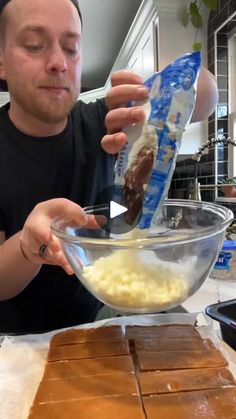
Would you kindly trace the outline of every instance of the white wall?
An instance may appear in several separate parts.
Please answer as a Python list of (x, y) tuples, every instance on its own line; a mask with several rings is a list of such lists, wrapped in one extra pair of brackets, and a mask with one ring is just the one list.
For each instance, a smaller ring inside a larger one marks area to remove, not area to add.
[[(188, 52), (192, 52), (192, 44), (195, 38), (195, 29), (190, 25), (186, 28), (182, 26), (180, 19), (181, 13), (186, 3), (186, 0), (171, 0), (168, 2), (164, 0), (154, 0), (158, 11), (159, 19), (159, 49), (158, 53), (159, 57), (159, 69), (161, 70), (172, 61), (181, 55)], [(179, 154), (194, 154), (198, 149), (208, 138), (208, 126), (207, 121), (190, 124), (183, 135), (181, 147)], [(204, 23), (204, 29), (198, 30), (197, 40), (202, 43), (202, 65), (207, 67), (207, 28), (208, 12), (205, 7), (202, 11)]]
[[(154, 0), (158, 11), (159, 19), (159, 57), (160, 69), (164, 68), (170, 61), (187, 52), (192, 52), (192, 44), (195, 38), (195, 29), (189, 24), (187, 28), (184, 28), (180, 20), (180, 16), (183, 10), (185, 4), (185, 0), (170, 0), (168, 3), (163, 0)], [(204, 8), (202, 12), (204, 23), (204, 29), (199, 29), (198, 31), (197, 40), (202, 42), (202, 63), (205, 67), (207, 63), (207, 29), (208, 11)]]

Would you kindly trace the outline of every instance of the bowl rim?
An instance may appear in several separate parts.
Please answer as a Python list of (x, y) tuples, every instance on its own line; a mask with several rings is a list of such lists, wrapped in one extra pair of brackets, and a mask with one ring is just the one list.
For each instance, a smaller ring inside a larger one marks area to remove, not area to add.
[[(219, 228), (216, 231), (215, 226), (204, 227), (197, 230), (189, 231), (185, 233), (181, 233), (174, 235), (159, 234), (154, 236), (135, 238), (124, 238), (121, 233), (119, 239), (117, 236), (108, 238), (95, 238), (71, 235), (64, 232), (55, 225), (60, 220), (56, 219), (51, 222), (51, 232), (57, 237), (67, 243), (88, 244), (102, 246), (122, 248), (128, 247), (145, 248), (154, 246), (155, 248), (159, 247), (169, 246), (170, 244), (175, 245), (195, 242), (201, 240), (217, 235), (223, 232), (232, 221), (234, 217), (233, 212), (225, 206), (205, 201), (198, 201), (182, 199), (167, 199), (163, 202), (165, 206), (177, 206), (194, 209), (201, 209), (205, 210), (210, 209), (212, 213), (222, 214), (222, 221)], [(82, 208), (87, 212), (95, 207), (91, 206)]]

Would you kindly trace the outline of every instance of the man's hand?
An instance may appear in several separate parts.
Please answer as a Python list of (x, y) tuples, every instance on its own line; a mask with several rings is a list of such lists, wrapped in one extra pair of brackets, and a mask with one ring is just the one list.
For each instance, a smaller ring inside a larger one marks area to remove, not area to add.
[[(42, 264), (59, 265), (69, 274), (73, 274), (73, 271), (65, 257), (59, 240), (52, 234), (51, 227), (52, 220), (57, 219), (61, 219), (65, 221), (66, 225), (73, 226), (85, 226), (89, 228), (96, 228), (97, 224), (96, 221), (92, 215), (86, 215), (81, 207), (73, 202), (63, 198), (53, 199), (37, 204), (28, 217), (20, 235), (20, 244), (23, 255), (27, 259), (32, 263), (37, 264)], [(42, 249), (45, 249), (45, 259), (43, 256)]]
[(107, 130), (107, 135), (104, 136), (101, 143), (104, 150), (110, 154), (114, 154), (118, 153), (127, 139), (126, 133), (122, 132), (123, 128), (131, 124), (141, 122), (144, 120), (145, 116), (144, 112), (141, 107), (137, 106), (133, 107), (127, 107), (127, 103), (130, 101), (145, 101), (148, 97), (148, 89), (143, 84), (143, 79), (131, 71), (125, 70), (114, 72), (111, 81), (112, 87), (106, 97), (106, 103), (109, 110), (107, 114), (105, 122)]
[[(131, 124), (144, 121), (145, 116), (142, 108), (138, 106), (132, 107), (127, 107), (128, 101), (145, 101), (148, 97), (148, 89), (144, 86), (142, 78), (130, 71), (126, 70), (122, 70), (113, 73), (111, 81), (112, 87), (108, 93), (106, 99), (106, 103), (109, 109), (105, 121), (108, 134), (104, 136), (101, 143), (104, 150), (110, 154), (114, 154), (118, 153), (128, 138), (122, 129)], [(192, 117), (190, 122), (196, 122), (206, 120), (211, 115), (214, 110), (218, 100), (218, 96), (217, 83), (215, 77), (206, 68), (202, 67), (200, 71), (199, 78), (197, 84), (197, 91), (196, 102)]]

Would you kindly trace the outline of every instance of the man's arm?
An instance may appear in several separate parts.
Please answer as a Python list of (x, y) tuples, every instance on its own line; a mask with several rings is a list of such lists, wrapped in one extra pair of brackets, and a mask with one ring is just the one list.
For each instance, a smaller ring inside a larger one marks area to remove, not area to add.
[(0, 231), (0, 300), (5, 300), (10, 298), (16, 295), (25, 288), (28, 284), (37, 274), (41, 268), (41, 264), (35, 263), (28, 260), (24, 256), (21, 249), (20, 244), (20, 232), (11, 237), (10, 239), (6, 240), (4, 231)]
[[(57, 265), (62, 267), (70, 276), (74, 272), (65, 257), (59, 240), (51, 233), (51, 226), (52, 220), (62, 218), (70, 225), (86, 226), (88, 228), (97, 228), (97, 223), (93, 216), (86, 215), (80, 206), (73, 202), (62, 198), (58, 198), (43, 202), (37, 205), (30, 214), (27, 219), (22, 230), (7, 240), (5, 240), (5, 235), (3, 231), (0, 232), (0, 300), (5, 300), (13, 297), (23, 290), (28, 284), (38, 273), (43, 263), (51, 265)], [(39, 250), (43, 243), (47, 248), (46, 259), (43, 260)]]

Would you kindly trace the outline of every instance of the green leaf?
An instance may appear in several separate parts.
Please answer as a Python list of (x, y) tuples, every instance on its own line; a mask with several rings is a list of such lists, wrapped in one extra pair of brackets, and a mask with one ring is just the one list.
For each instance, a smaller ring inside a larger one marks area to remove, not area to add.
[(181, 21), (182, 25), (186, 28), (188, 25), (190, 17), (190, 14), (186, 9), (181, 17)]
[(218, 0), (202, 0), (205, 5), (211, 10), (217, 11), (218, 9)]
[(200, 42), (193, 42), (192, 47), (194, 52), (195, 51), (201, 51), (202, 47), (202, 43)]
[(199, 13), (199, 9), (197, 4), (193, 2), (191, 2), (189, 6), (189, 9), (191, 16), (196, 15), (200, 14)]
[(191, 21), (194, 27), (197, 28), (201, 28), (203, 25), (203, 20), (202, 15), (198, 13), (197, 15), (192, 15), (191, 17)]
[(195, 28), (199, 28), (203, 26), (203, 20), (201, 14), (200, 14), (198, 5), (195, 3), (191, 2), (189, 6), (189, 10), (191, 21), (193, 25)]

